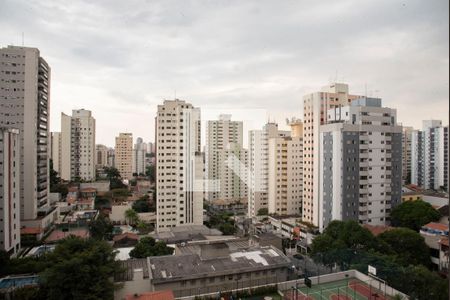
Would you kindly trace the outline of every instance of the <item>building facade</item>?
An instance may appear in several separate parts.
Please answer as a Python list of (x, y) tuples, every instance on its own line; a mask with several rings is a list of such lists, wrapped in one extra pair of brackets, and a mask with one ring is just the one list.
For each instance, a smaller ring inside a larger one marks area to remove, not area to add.
[(49, 127), (50, 87), (50, 68), (46, 61), (41, 57), (38, 48), (9, 46), (0, 50), (0, 127), (19, 128), (20, 144), (20, 212), (22, 220), (35, 220), (39, 209), (48, 207), (49, 177), (50, 134)]
[(320, 158), (318, 154), (320, 150), (320, 126), (328, 123), (327, 116), (327, 110), (348, 105), (353, 100), (361, 96), (349, 94), (349, 89), (347, 84), (338, 83), (334, 83), (323, 88), (322, 91), (310, 94), (303, 97), (304, 124), (303, 137), (304, 148), (303, 173), (303, 190), (302, 217), (304, 221), (318, 226), (319, 222), (319, 214), (320, 208), (319, 200), (320, 196), (319, 191), (320, 183), (319, 178), (320, 168), (319, 170)]
[(133, 177), (132, 173), (133, 159), (133, 138), (131, 133), (120, 133), (118, 137), (116, 137), (115, 142), (115, 166), (121, 175), (122, 179), (129, 180)]
[(105, 167), (109, 166), (108, 161), (108, 147), (105, 147), (107, 146), (101, 144), (97, 144), (96, 147), (96, 152), (95, 156), (96, 162), (95, 161), (96, 169), (101, 169)]
[(0, 249), (5, 251), (12, 255), (17, 253), (20, 248), (20, 160), (20, 137), (19, 130), (15, 129), (0, 127)]
[(206, 194), (207, 201), (212, 201), (217, 199), (230, 200), (235, 200), (243, 198), (247, 196), (246, 179), (247, 151), (242, 148), (243, 142), (243, 121), (231, 121), (231, 115), (221, 115), (218, 120), (211, 120), (207, 122), (206, 135), (205, 160), (205, 178), (208, 184)]
[(303, 134), (302, 130), (303, 124), (300, 120), (295, 120), (290, 124), (292, 128), (290, 137), (284, 137), (270, 138), (268, 148), (268, 172), (269, 176), (268, 183), (268, 210), (269, 214), (286, 215), (301, 215), (302, 196), (303, 188), (303, 167), (302, 163), (303, 159)]
[(438, 120), (424, 120), (422, 131), (415, 131), (412, 133), (411, 152), (411, 183), (426, 189), (440, 190), (441, 189), (448, 191), (448, 180), (449, 172), (448, 165), (448, 126), (442, 126), (442, 121)]
[(61, 152), (62, 156), (61, 163), (61, 178), (68, 181), (81, 179), (88, 181), (95, 180), (96, 173), (95, 172), (96, 156), (95, 143), (96, 127), (95, 120), (92, 115), (91, 111), (83, 109), (73, 110), (71, 116), (61, 113)]
[(51, 149), (50, 147), (51, 153), (50, 158), (52, 159), (53, 169), (54, 171), (58, 172), (59, 176), (61, 173), (61, 164), (62, 166), (61, 160), (62, 156), (61, 139), (61, 132), (52, 132), (51, 135)]
[(251, 217), (256, 216), (261, 209), (268, 209), (268, 147), (268, 142), (270, 138), (282, 137), (291, 135), (289, 131), (282, 131), (278, 129), (278, 124), (274, 123), (267, 123), (262, 130), (253, 130), (249, 131), (248, 164), (248, 216)]
[(319, 189), (319, 229), (323, 230), (332, 220), (356, 220), (363, 224), (380, 225), (389, 225), (391, 209), (401, 203), (402, 171), (402, 127), (397, 124), (395, 109), (381, 107), (381, 99), (375, 98), (360, 98), (352, 102), (350, 106), (333, 108), (327, 112), (328, 125), (321, 125), (320, 141), (321, 145), (319, 154), (320, 160), (319, 180), (321, 183)]
[(171, 228), (182, 225), (203, 225), (203, 190), (204, 158), (200, 151), (201, 145), (200, 109), (196, 108), (191, 104), (183, 100), (176, 99), (174, 100), (164, 100), (163, 104), (158, 106), (156, 121), (156, 175), (157, 197), (157, 232), (167, 231)]
[(411, 161), (412, 143), (411, 145), (413, 132), (414, 131), (413, 127), (406, 127), (404, 126), (402, 130), (402, 170), (403, 174), (402, 175), (403, 184), (410, 184), (411, 182)]
[(147, 143), (144, 143), (142, 138), (138, 137), (136, 140), (133, 151), (133, 174), (145, 174), (146, 166), (145, 160), (147, 151)]

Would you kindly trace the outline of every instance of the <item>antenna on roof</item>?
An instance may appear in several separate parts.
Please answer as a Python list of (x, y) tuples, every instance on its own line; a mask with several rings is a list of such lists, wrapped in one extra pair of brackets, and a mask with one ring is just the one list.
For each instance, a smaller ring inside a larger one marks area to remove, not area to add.
[(22, 32), (22, 46), (24, 46), (24, 32)]

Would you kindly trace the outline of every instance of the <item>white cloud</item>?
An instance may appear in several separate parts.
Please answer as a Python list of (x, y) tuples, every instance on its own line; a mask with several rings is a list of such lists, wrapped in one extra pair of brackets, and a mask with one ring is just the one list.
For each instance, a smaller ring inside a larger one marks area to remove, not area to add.
[(448, 0), (376, 1), (237, 1), (233, 0), (211, 1), (49, 1), (3, 0), (0, 5), (0, 45), (21, 44), (21, 33), (25, 31), (25, 41), (28, 46), (37, 46), (52, 68), (52, 93), (51, 126), (53, 131), (59, 129), (61, 111), (67, 112), (80, 107), (92, 110), (97, 120), (97, 141), (112, 146), (115, 135), (123, 131), (130, 131), (146, 140), (153, 140), (156, 105), (164, 98), (173, 98), (175, 91), (178, 97), (204, 108), (264, 108), (279, 121), (284, 123), (284, 117), (301, 116), (302, 95), (316, 90), (336, 77), (350, 84), (350, 90), (356, 93), (372, 92), (384, 98), (384, 104), (398, 109), (399, 120), (405, 124), (420, 127), (422, 118), (441, 118), (448, 124), (449, 70)]

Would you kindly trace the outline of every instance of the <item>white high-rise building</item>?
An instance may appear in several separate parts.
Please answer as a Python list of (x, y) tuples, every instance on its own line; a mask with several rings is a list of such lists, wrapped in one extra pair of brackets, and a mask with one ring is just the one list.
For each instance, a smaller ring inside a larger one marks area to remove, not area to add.
[(20, 143), (20, 212), (22, 220), (36, 220), (39, 208), (48, 208), (50, 139), (49, 122), (50, 92), (50, 68), (46, 61), (41, 57), (38, 49), (26, 47), (10, 46), (0, 49), (0, 127), (13, 128), (19, 129)]
[(282, 131), (278, 130), (278, 125), (275, 123), (267, 123), (262, 130), (253, 130), (249, 131), (248, 164), (248, 216), (251, 217), (258, 215), (259, 209), (268, 209), (268, 141), (270, 138), (287, 136), (291, 135), (289, 131)]
[(133, 178), (132, 172), (133, 160), (133, 139), (131, 133), (120, 133), (118, 137), (114, 140), (116, 141), (115, 148), (115, 166), (121, 175), (122, 179), (129, 180)]
[(185, 101), (177, 99), (173, 100), (165, 100), (163, 104), (158, 106), (156, 121), (156, 174), (157, 196), (157, 232), (167, 231), (172, 227), (184, 225), (203, 225), (203, 170), (204, 166), (203, 157), (200, 151), (201, 145), (200, 109), (194, 107)]
[(243, 140), (243, 121), (231, 121), (231, 115), (220, 115), (219, 120), (211, 120), (207, 122), (206, 135), (205, 160), (206, 164), (205, 169), (205, 178), (208, 182), (206, 197), (210, 201), (217, 199), (228, 200), (238, 200), (247, 196), (246, 179), (247, 155), (247, 151), (242, 148)]
[(53, 170), (57, 172), (58, 172), (59, 176), (61, 173), (61, 167), (62, 163), (61, 162), (62, 156), (61, 149), (62, 151), (61, 144), (61, 133), (59, 132), (52, 132), (51, 135), (51, 149), (50, 147), (51, 153), (50, 157), (52, 160), (53, 166)]
[(319, 170), (319, 229), (323, 230), (332, 220), (355, 220), (365, 224), (380, 225), (389, 225), (391, 209), (401, 203), (402, 169), (402, 127), (397, 124), (395, 109), (381, 107), (381, 99), (375, 98), (361, 98), (353, 101), (350, 106), (331, 108), (327, 114), (328, 124), (320, 126), (320, 150), (318, 154), (320, 159)]
[(319, 178), (319, 168), (320, 158), (318, 154), (320, 150), (320, 126), (328, 123), (327, 116), (327, 111), (334, 108), (349, 105), (351, 101), (362, 96), (350, 95), (349, 93), (348, 84), (334, 83), (323, 88), (322, 91), (303, 96), (304, 125), (303, 136), (304, 149), (303, 172), (303, 192), (302, 217), (303, 221), (311, 223), (317, 227), (319, 223), (319, 201), (320, 197), (319, 190), (320, 183)]
[(95, 159), (96, 151), (95, 145), (96, 125), (95, 120), (92, 115), (91, 111), (82, 109), (72, 111), (72, 117), (61, 112), (61, 178), (68, 181), (80, 179), (88, 181), (95, 180), (96, 176), (95, 170), (96, 158)]
[(302, 163), (303, 159), (303, 123), (299, 120), (293, 119), (290, 123), (291, 129), (291, 136), (269, 138), (268, 151), (268, 211), (270, 214), (285, 215), (301, 215), (302, 196), (303, 188), (302, 179), (303, 169)]
[(132, 164), (133, 169), (133, 173), (138, 174), (136, 175), (145, 174), (145, 168), (146, 167), (145, 162), (145, 156), (147, 152), (147, 144), (143, 142), (142, 138), (138, 137), (134, 146), (133, 153), (133, 166)]
[(0, 127), (0, 249), (5, 251), (12, 255), (17, 253), (20, 248), (20, 164), (20, 139), (19, 130), (15, 129)]
[(448, 126), (442, 126), (442, 121), (438, 120), (424, 120), (422, 131), (415, 131), (412, 133), (411, 170), (411, 183), (423, 187), (421, 188), (439, 190), (443, 188), (448, 191), (448, 132)]

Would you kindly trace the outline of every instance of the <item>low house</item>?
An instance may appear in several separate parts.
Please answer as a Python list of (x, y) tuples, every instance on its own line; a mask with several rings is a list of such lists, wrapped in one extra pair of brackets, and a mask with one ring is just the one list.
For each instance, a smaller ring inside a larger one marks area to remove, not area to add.
[(423, 226), (420, 231), (421, 236), (424, 238), (425, 242), (430, 249), (431, 260), (433, 265), (433, 269), (439, 270), (441, 267), (441, 262), (440, 258), (441, 256), (440, 252), (441, 246), (440, 241), (445, 238), (449, 239), (448, 238), (449, 230), (448, 224), (445, 224), (432, 222)]
[(77, 208), (81, 210), (90, 210), (94, 209), (95, 201), (97, 192), (95, 188), (88, 187), (90, 188), (84, 188), (80, 190), (80, 194), (79, 198), (76, 203), (77, 204)]
[(113, 236), (114, 247), (129, 247), (133, 246), (137, 244), (139, 240), (139, 236), (136, 234), (128, 232)]

